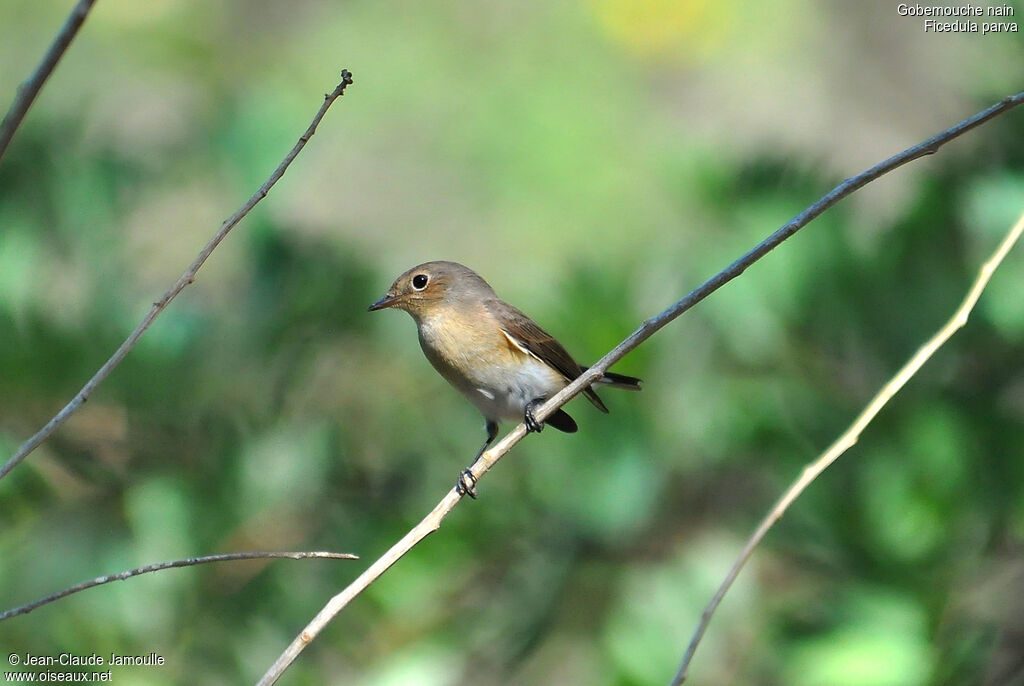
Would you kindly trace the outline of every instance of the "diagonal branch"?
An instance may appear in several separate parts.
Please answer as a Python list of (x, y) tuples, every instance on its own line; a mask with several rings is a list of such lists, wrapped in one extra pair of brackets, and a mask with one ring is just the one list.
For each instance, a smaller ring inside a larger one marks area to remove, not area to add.
[(0, 125), (0, 159), (1, 161), (12, 138), (45, 82), (49, 77), (84, 22), (95, 0), (80, 0), (73, 9), (35, 72), (18, 89), (15, 99)]
[[(1024, 91), (1004, 99), (983, 111), (843, 182), (737, 260), (658, 315), (648, 320), (572, 383), (548, 400), (535, 414), (541, 422), (601, 376), (610, 366), (666, 325), (742, 272), (827, 209), (865, 185), (902, 165), (935, 152), (943, 145), (976, 127), (1024, 102)], [(462, 498), (453, 488), (427, 516), (340, 593), (334, 596), (282, 653), (259, 681), (257, 686), (269, 686), (275, 683), (300, 653), (346, 605), (424, 538), (440, 527), (442, 521)], [(525, 425), (519, 424), (496, 444), (479, 456), (470, 469), (477, 481), (504, 455), (527, 434)]]
[(78, 584), (21, 606), (0, 612), (0, 621), (31, 612), (39, 607), (84, 590), (115, 581), (119, 581), (143, 574), (171, 568), (192, 566), (214, 562), (259, 559), (273, 559), (278, 558), (297, 559), (359, 559), (354, 554), (314, 551), (302, 552), (244, 552), (220, 554), (155, 563), (138, 568), (124, 571), (114, 574), (101, 576)]
[(966, 324), (969, 315), (993, 273), (1024, 231), (1024, 215), (1022, 215), (989, 260), (983, 264), (975, 281), (965, 299), (950, 319), (906, 364), (876, 395), (846, 431), (818, 458), (806, 466), (800, 476), (787, 490), (760, 524), (748, 541), (703, 613), (671, 686), (681, 686), (686, 678), (689, 665), (715, 611), (756, 547), (775, 523), (780, 519), (795, 499), (828, 467), (857, 442), (862, 432), (882, 409), (952, 335)]
[(309, 126), (272, 174), (249, 199), (246, 203), (227, 219), (181, 276), (152, 307), (149, 312), (114, 353), (66, 406), (32, 437), (22, 444), (15, 454), (0, 468), (0, 480), (4, 477), (84, 403), (95, 389), (129, 353), (143, 334), (173, 299), (187, 286), (193, 282), (197, 273), (215, 249), (248, 212), (266, 196), (315, 132), (318, 125), (333, 102), (343, 94), (346, 86), (352, 83), (352, 74), (347, 70), (342, 70), (340, 84), (330, 93), (325, 95), (325, 99)]
[[(656, 332), (727, 283), (741, 274), (749, 267), (810, 222), (844, 198), (876, 179), (910, 162), (938, 151), (942, 146), (967, 132), (1023, 103), (1024, 95), (1023, 91), (1004, 98), (998, 103), (953, 126), (925, 141), (893, 156), (856, 176), (847, 179), (720, 272), (658, 315), (647, 320), (635, 331), (573, 382), (549, 400), (535, 414), (539, 420), (543, 420), (597, 379), (612, 365)], [(480, 470), (485, 473), (492, 463), (488, 463)]]

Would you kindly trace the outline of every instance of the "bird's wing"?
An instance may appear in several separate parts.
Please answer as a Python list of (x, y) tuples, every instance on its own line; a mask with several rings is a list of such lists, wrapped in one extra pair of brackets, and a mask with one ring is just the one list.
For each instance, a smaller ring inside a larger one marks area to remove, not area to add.
[[(500, 300), (488, 300), (485, 304), (487, 308), (497, 319), (505, 336), (516, 348), (538, 359), (553, 368), (570, 381), (575, 380), (582, 372), (581, 367), (561, 344), (526, 315), (516, 308)], [(590, 386), (583, 390), (588, 399), (601, 411), (607, 413), (608, 409)]]

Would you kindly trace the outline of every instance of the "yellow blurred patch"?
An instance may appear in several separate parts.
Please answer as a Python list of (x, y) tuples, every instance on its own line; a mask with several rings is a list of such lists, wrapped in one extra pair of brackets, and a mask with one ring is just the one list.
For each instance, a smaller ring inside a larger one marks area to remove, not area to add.
[(703, 59), (719, 51), (726, 43), (735, 14), (735, 3), (729, 0), (588, 0), (601, 27), (611, 39), (639, 57), (658, 59)]

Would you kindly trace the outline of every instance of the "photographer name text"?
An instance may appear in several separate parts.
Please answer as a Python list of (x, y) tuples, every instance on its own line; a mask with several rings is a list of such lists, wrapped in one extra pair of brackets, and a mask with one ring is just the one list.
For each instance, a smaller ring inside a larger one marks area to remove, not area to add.
[(9, 657), (9, 663), (13, 665), (30, 666), (157, 666), (163, 666), (166, 658), (155, 653), (151, 653), (147, 655), (120, 655), (113, 653), (107, 658), (95, 653), (84, 655), (79, 655), (68, 653), (62, 653), (58, 655), (38, 655), (27, 653), (20, 656), (12, 653)]

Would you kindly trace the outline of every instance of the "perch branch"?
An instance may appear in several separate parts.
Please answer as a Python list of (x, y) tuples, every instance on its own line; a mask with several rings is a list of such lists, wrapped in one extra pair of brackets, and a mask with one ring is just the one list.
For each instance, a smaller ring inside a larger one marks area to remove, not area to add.
[(173, 299), (187, 286), (193, 282), (197, 273), (212, 253), (239, 221), (263, 199), (284, 173), (315, 132), (318, 125), (333, 102), (344, 93), (346, 86), (352, 83), (352, 74), (347, 70), (342, 70), (341, 81), (333, 91), (326, 95), (323, 103), (306, 130), (270, 176), (240, 209), (225, 221), (178, 280), (152, 306), (148, 313), (115, 352), (67, 405), (33, 436), (22, 444), (15, 454), (0, 468), (0, 480), (4, 477), (84, 403), (95, 389), (129, 353), (143, 334)]
[(0, 621), (28, 613), (44, 605), (81, 591), (111, 582), (124, 580), (139, 575), (171, 568), (192, 566), (214, 562), (259, 559), (273, 559), (278, 558), (297, 559), (358, 559), (358, 556), (346, 553), (312, 551), (308, 552), (244, 552), (210, 555), (156, 563), (114, 574), (101, 576), (75, 585), (21, 606), (0, 612)]
[(95, 0), (80, 0), (71, 12), (43, 59), (32, 76), (19, 87), (12, 105), (0, 125), (0, 159), (1, 161), (15, 133), (38, 94), (84, 22)]
[(787, 490), (763, 520), (747, 542), (712, 599), (703, 612), (700, 621), (687, 649), (672, 686), (680, 686), (684, 681), (691, 661), (716, 609), (759, 543), (795, 500), (825, 469), (856, 443), (863, 431), (886, 404), (917, 372), (924, 364), (952, 335), (966, 324), (969, 315), (994, 272), (1024, 230), (1023, 214), (989, 260), (983, 264), (973, 285), (962, 303), (951, 318), (906, 364), (876, 395), (851, 425), (823, 454), (806, 466), (800, 476)]
[[(905, 164), (926, 155), (935, 153), (942, 145), (1024, 102), (1024, 91), (1007, 97), (985, 110), (843, 182), (737, 260), (658, 315), (645, 321), (640, 327), (569, 385), (546, 402), (534, 415), (542, 421), (597, 379), (615, 362), (663, 327), (741, 273), (779, 244), (826, 210), (868, 183)], [(441, 522), (462, 498), (453, 488), (430, 513), (344, 590), (332, 598), (283, 652), (258, 682), (258, 686), (269, 686), (277, 681), (287, 668), (338, 612), (425, 537), (440, 527)], [(505, 454), (527, 434), (525, 425), (519, 424), (499, 442), (480, 455), (470, 469), (477, 481)]]

